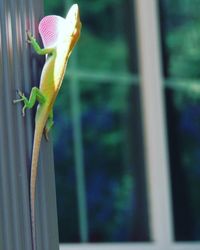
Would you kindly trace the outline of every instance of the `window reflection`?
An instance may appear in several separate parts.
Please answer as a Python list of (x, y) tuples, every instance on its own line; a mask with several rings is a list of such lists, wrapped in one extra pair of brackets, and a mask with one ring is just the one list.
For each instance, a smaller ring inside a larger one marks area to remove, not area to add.
[(163, 46), (163, 57), (165, 78), (167, 118), (169, 145), (173, 203), (174, 224), (175, 232), (175, 240), (179, 241), (200, 240), (200, 217), (199, 213), (200, 207), (200, 198), (199, 194), (200, 184), (200, 145), (199, 141), (200, 135), (200, 80), (200, 73), (199, 69), (200, 63), (200, 43), (199, 45), (200, 35), (199, 30), (200, 18), (199, 14), (200, 6), (198, 2), (194, 0), (190, 1), (168, 1), (160, 0), (161, 20), (161, 30)]
[[(54, 146), (59, 229), (61, 242), (82, 242), (88, 237), (89, 242), (113, 242), (150, 241), (148, 218), (143, 149), (143, 145), (139, 91), (138, 75), (132, 75), (137, 73), (136, 41), (133, 14), (133, 0), (127, 0), (103, 0), (91, 1), (87, 3), (83, 0), (77, 1), (80, 7), (83, 26), (81, 37), (77, 47), (72, 55), (64, 82), (55, 107)], [(46, 13), (64, 15), (64, 2), (56, 3), (52, 0), (47, 0), (46, 5)], [(80, 193), (86, 197), (87, 221), (83, 219), (84, 215), (80, 212)], [(77, 162), (84, 173), (85, 190), (78, 189), (81, 179), (77, 172)]]

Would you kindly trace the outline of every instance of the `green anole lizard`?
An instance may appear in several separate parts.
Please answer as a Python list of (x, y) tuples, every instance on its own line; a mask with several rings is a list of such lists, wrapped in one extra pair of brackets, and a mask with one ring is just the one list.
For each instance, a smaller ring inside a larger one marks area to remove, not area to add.
[(27, 99), (23, 93), (19, 91), (20, 99), (14, 101), (14, 103), (21, 102), (25, 102), (22, 110), (23, 116), (25, 113), (25, 108), (31, 109), (38, 100), (38, 105), (35, 120), (35, 127), (31, 166), (30, 189), (31, 222), (32, 228), (32, 233), (33, 249), (36, 250), (36, 238), (35, 215), (35, 195), (37, 171), (40, 147), (43, 131), (47, 137), (49, 131), (53, 125), (53, 113), (52, 109), (56, 98), (62, 83), (66, 68), (67, 62), (72, 51), (72, 50), (79, 38), (81, 30), (81, 25), (78, 4), (73, 4), (65, 18), (57, 16), (46, 16), (40, 21), (39, 30), (44, 46), (42, 50), (34, 37), (27, 31), (28, 41), (33, 47), (36, 52), (41, 55), (46, 55), (46, 61), (42, 71), (39, 88), (33, 86), (29, 99)]

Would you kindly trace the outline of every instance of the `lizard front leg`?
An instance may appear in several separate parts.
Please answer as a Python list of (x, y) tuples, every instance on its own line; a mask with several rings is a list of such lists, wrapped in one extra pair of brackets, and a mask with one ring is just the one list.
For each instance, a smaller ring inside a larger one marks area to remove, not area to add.
[(31, 44), (33, 47), (36, 53), (40, 55), (52, 54), (55, 50), (55, 48), (41, 48), (40, 46), (33, 35), (31, 35), (31, 34), (28, 30), (27, 33), (27, 42)]
[(29, 99), (20, 91), (18, 93), (21, 98), (13, 101), (13, 103), (24, 102), (24, 105), (22, 109), (22, 114), (24, 117), (25, 113), (25, 110), (26, 108), (31, 109), (35, 104), (37, 100), (40, 104), (44, 104), (46, 99), (39, 89), (37, 87), (33, 87), (31, 91), (31, 93)]

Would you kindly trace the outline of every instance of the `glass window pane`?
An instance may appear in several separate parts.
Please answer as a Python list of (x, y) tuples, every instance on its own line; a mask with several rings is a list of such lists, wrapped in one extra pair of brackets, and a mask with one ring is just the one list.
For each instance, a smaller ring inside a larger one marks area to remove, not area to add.
[[(87, 3), (83, 0), (79, 1), (81, 10), (81, 18), (84, 25), (81, 39), (79, 43), (78, 52), (79, 59), (78, 66), (80, 69), (93, 70), (128, 72), (130, 68), (130, 58), (135, 54), (135, 40), (132, 36), (134, 30), (133, 9), (133, 1), (115, 0), (104, 0), (88, 1)], [(136, 60), (136, 55), (134, 58), (134, 67), (136, 68)], [(132, 49), (132, 54), (130, 54), (130, 49)]]
[[(104, 0), (90, 1), (78, 0), (81, 12), (81, 20), (83, 24), (81, 37), (71, 57), (62, 87), (55, 105), (55, 125), (53, 129), (58, 210), (60, 242), (80, 242), (84, 241), (82, 233), (88, 235), (88, 242), (113, 242), (150, 241), (145, 173), (143, 149), (143, 142), (140, 105), (140, 94), (137, 71), (136, 43), (133, 13), (133, 0)], [(45, 2), (46, 14), (52, 14), (65, 15), (64, 9), (68, 8), (65, 1), (49, 1)], [(79, 210), (81, 209), (80, 192), (83, 200), (85, 198), (88, 219), (83, 223), (84, 212)], [(82, 182), (80, 176), (80, 167), (84, 174)], [(67, 1), (68, 6), (74, 1)], [(79, 191), (82, 184), (83, 190)]]
[[(119, 84), (108, 81), (107, 82), (81, 81), (79, 85), (80, 103), (80, 119), (82, 131), (84, 168), (86, 187), (86, 199), (88, 219), (89, 237), (89, 242), (116, 242), (139, 241), (150, 241), (149, 231), (145, 177), (141, 119), (139, 91), (138, 84), (127, 83)], [(60, 242), (81, 242), (79, 229), (77, 196), (75, 167), (73, 147), (73, 124), (71, 112), (71, 101), (69, 84), (65, 81), (55, 109), (54, 148), (58, 206)]]
[(54, 107), (54, 121), (55, 125), (52, 130), (53, 134), (54, 150), (55, 174), (56, 181), (57, 203), (58, 216), (59, 232), (59, 237), (61, 242), (76, 242), (80, 241), (79, 233), (78, 210), (76, 186), (76, 178), (74, 164), (75, 166), (74, 157), (74, 149), (73, 128), (73, 124), (70, 109), (70, 89), (68, 84), (64, 84), (62, 90), (59, 94), (59, 98), (58, 98)]
[(200, 73), (199, 69), (200, 65), (200, 34), (199, 30), (200, 26), (200, 15), (199, 17), (200, 6), (198, 1), (192, 0), (177, 1), (171, 0), (160, 0), (161, 20), (161, 27), (163, 56), (165, 79), (167, 118), (170, 159), (170, 165), (172, 186), (173, 208), (175, 235), (175, 240), (180, 241), (200, 240), (200, 198), (199, 194), (200, 186), (200, 114), (200, 78)]
[(145, 241), (149, 239), (148, 223), (147, 218), (147, 208), (145, 191), (144, 170), (142, 143), (141, 127), (138, 86), (115, 84), (112, 82), (99, 83), (89, 82), (81, 82), (81, 107), (84, 155), (84, 163), (86, 176), (87, 196), (87, 203), (89, 218), (90, 239), (92, 242), (119, 241)]

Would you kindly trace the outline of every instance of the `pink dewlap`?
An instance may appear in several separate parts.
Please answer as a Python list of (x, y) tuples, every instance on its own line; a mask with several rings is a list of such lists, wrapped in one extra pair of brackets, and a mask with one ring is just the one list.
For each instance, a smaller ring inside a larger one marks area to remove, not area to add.
[(41, 36), (43, 43), (44, 47), (53, 47), (58, 41), (60, 37), (63, 33), (64, 29), (66, 29), (67, 24), (66, 19), (63, 18), (59, 16), (53, 15), (48, 15), (50, 16), (46, 16), (40, 21), (39, 26), (39, 32)]

